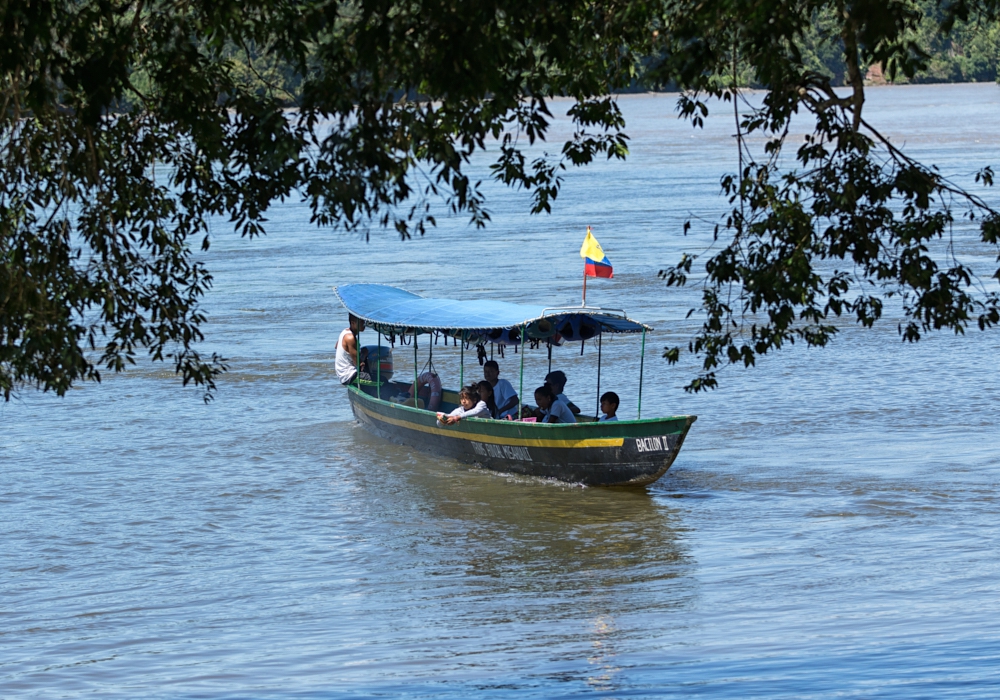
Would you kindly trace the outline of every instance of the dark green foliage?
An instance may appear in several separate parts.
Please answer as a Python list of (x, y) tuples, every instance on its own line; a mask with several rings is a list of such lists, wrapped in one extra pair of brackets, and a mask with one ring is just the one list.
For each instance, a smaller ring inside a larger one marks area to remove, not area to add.
[[(120, 371), (141, 353), (172, 362), (185, 381), (205, 386), (209, 397), (224, 361), (201, 357), (196, 349), (204, 319), (198, 303), (212, 278), (192, 254), (192, 246), (209, 247), (206, 221), (211, 215), (227, 215), (243, 236), (259, 235), (271, 201), (305, 193), (316, 223), (358, 230), (374, 224), (394, 228), (404, 237), (426, 230), (429, 198), (439, 195), (482, 227), (489, 218), (479, 186), (463, 172), (471, 155), (496, 137), (503, 145), (493, 172), (505, 183), (534, 190), (536, 210), (547, 210), (557, 193), (561, 168), (587, 163), (599, 153), (622, 158), (626, 151), (620, 113), (608, 94), (634, 77), (633, 39), (646, 36), (649, 7), (560, 0), (539, 4), (512, 2), (227, 0), (98, 0), (92, 1), (0, 0), (0, 137), (3, 161), (0, 181), (0, 390), (6, 398), (24, 384), (62, 393), (77, 379), (98, 379), (101, 367)], [(545, 101), (559, 94), (577, 98), (572, 113), (579, 129), (559, 159), (525, 162), (516, 137), (532, 142), (544, 134), (550, 117)]]
[[(204, 317), (198, 306), (212, 279), (192, 250), (209, 246), (207, 218), (223, 214), (243, 236), (261, 235), (271, 201), (304, 195), (315, 223), (363, 232), (373, 225), (396, 230), (404, 239), (433, 225), (428, 203), (438, 197), (482, 227), (489, 219), (480, 185), (466, 173), (470, 158), (495, 140), (494, 178), (532, 191), (534, 212), (550, 210), (566, 167), (628, 153), (623, 119), (611, 94), (642, 81), (685, 88), (680, 110), (696, 124), (706, 115), (705, 94), (739, 100), (737, 85), (755, 84), (768, 90), (763, 107), (740, 120), (741, 134), (768, 134), (766, 153), (755, 157), (740, 138), (736, 173), (722, 182), (734, 208), (718, 233), (724, 247), (704, 265), (705, 326), (689, 348), (704, 355), (704, 372), (690, 387), (713, 387), (720, 362), (753, 363), (756, 356), (798, 339), (821, 346), (836, 332), (831, 318), (850, 313), (866, 326), (878, 319), (886, 296), (904, 299), (903, 336), (914, 341), (926, 330), (997, 323), (997, 296), (980, 291), (967, 267), (935, 253), (957, 216), (976, 216), (986, 241), (996, 244), (999, 216), (978, 200), (893, 148), (863, 120), (865, 70), (878, 62), (890, 77), (918, 80), (938, 73), (975, 79), (995, 73), (995, 0), (887, 1), (848, 0), (554, 0), (538, 3), (504, 0), (240, 0), (0, 0), (0, 390), (7, 399), (23, 385), (64, 393), (77, 379), (98, 379), (101, 368), (120, 371), (142, 354), (172, 363), (183, 379), (211, 390), (224, 360), (197, 353)], [(557, 156), (528, 161), (521, 146), (545, 137), (551, 117), (546, 103), (554, 96), (571, 96), (575, 132)], [(796, 169), (778, 166), (790, 117), (805, 111), (816, 120), (812, 138), (796, 152)], [(691, 281), (693, 257), (664, 274), (673, 285)], [(844, 82), (851, 87), (845, 98), (832, 90)]]
[[(919, 0), (903, 4), (902, 11), (913, 14), (903, 35), (895, 40), (909, 41), (914, 52), (925, 56), (925, 65), (916, 67), (911, 76), (901, 73), (891, 76), (894, 83), (963, 82), (981, 82), (997, 80), (1000, 61), (1000, 25), (991, 19), (988, 8), (980, 5), (972, 15), (956, 13), (957, 5), (936, 0)], [(791, 50), (796, 51), (803, 66), (830, 79), (832, 85), (837, 86), (848, 84), (847, 67), (837, 3), (812, 3), (810, 14)], [(766, 84), (759, 82), (751, 66), (741, 61), (738, 67), (737, 85), (744, 87), (767, 88)], [(897, 14), (896, 19), (891, 18), (892, 5), (886, 5), (881, 19), (885, 24), (874, 23), (871, 29), (879, 36), (903, 18)], [(859, 66), (863, 73), (879, 62), (863, 60)]]
[[(998, 64), (1000, 60), (1000, 27), (990, 15), (991, 11), (987, 3), (964, 20), (954, 14), (958, 8), (956, 3), (944, 4), (929, 0), (923, 0), (918, 4), (924, 16), (915, 31), (916, 41), (928, 52), (927, 68), (914, 76), (913, 82), (996, 81), (998, 77)], [(950, 30), (946, 32), (941, 31), (942, 24), (949, 26)]]

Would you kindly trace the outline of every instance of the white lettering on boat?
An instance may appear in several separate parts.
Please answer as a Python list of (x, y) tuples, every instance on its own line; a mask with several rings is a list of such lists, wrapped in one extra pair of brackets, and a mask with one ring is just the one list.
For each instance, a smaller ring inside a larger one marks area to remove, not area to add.
[(487, 443), (480, 443), (472, 441), (471, 444), (475, 453), (480, 456), (501, 459), (513, 459), (523, 461), (533, 461), (530, 455), (528, 448), (520, 446), (498, 445)]
[(664, 451), (670, 448), (668, 436), (653, 436), (642, 438), (636, 438), (636, 447), (639, 452), (643, 452)]

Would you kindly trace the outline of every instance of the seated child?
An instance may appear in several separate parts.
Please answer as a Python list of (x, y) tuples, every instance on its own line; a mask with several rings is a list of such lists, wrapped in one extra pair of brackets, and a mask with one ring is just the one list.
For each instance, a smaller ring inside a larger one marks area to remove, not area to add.
[(599, 422), (618, 421), (618, 417), (615, 415), (620, 402), (618, 395), (613, 392), (605, 392), (600, 399), (600, 406), (604, 414), (599, 418)]
[(439, 426), (454, 424), (464, 418), (490, 418), (490, 413), (486, 403), (479, 398), (479, 392), (476, 386), (463, 387), (459, 393), (460, 406), (447, 415), (441, 412), (437, 414), (437, 422)]
[(535, 399), (538, 404), (541, 415), (544, 416), (541, 421), (545, 423), (567, 423), (574, 424), (577, 422), (574, 415), (566, 404), (560, 399), (556, 395), (551, 387), (547, 384), (535, 390)]
[(499, 409), (500, 417), (511, 418), (516, 413), (519, 401), (519, 397), (509, 381), (499, 378), (499, 364), (493, 360), (487, 360), (483, 366), (484, 377), (490, 384), (494, 391), (494, 398)]
[(545, 382), (552, 387), (554, 393), (559, 400), (563, 401), (573, 414), (579, 414), (581, 411), (575, 404), (566, 397), (564, 391), (567, 380), (565, 373), (559, 370), (551, 372), (545, 376)]
[(477, 385), (480, 400), (486, 403), (490, 413), (490, 417), (496, 419), (500, 419), (500, 413), (494, 398), (494, 389), (488, 380), (482, 380)]

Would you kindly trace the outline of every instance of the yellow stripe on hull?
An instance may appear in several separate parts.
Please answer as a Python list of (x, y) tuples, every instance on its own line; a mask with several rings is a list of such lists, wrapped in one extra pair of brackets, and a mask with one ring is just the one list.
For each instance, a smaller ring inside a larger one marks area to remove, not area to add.
[(559, 439), (524, 438), (513, 438), (476, 434), (464, 433), (413, 423), (396, 418), (391, 418), (369, 410), (356, 401), (355, 407), (373, 419), (397, 426), (414, 430), (421, 432), (483, 443), (503, 445), (533, 447), (580, 448), (605, 447), (621, 447), (624, 441), (623, 437), (611, 438), (592, 438), (575, 440)]

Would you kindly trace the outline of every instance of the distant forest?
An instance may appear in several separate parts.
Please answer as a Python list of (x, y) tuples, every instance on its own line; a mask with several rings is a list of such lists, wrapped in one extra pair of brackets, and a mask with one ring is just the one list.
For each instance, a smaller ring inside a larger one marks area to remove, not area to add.
[[(926, 68), (909, 78), (901, 73), (893, 75), (891, 65), (884, 75), (880, 65), (864, 66), (870, 83), (888, 83), (997, 82), (1000, 59), (1000, 23), (958, 22), (947, 36), (940, 31), (943, 14), (938, 0), (914, 0), (913, 6), (921, 11), (923, 16), (918, 29), (910, 38), (912, 50), (925, 56)], [(233, 77), (259, 93), (292, 107), (297, 103), (303, 78), (271, 54), (267, 48), (250, 45), (236, 46), (231, 44), (222, 50), (229, 60)], [(846, 70), (843, 45), (832, 9), (817, 14), (810, 29), (797, 45), (806, 68), (830, 77), (834, 85), (845, 84)], [(619, 93), (643, 92), (652, 88), (642, 80), (641, 74)], [(747, 69), (739, 78), (739, 83), (746, 87), (759, 87)], [(133, 74), (132, 83), (141, 89), (149, 87), (142, 74)], [(669, 85), (659, 87), (668, 90), (677, 89)]]
[[(927, 68), (910, 78), (900, 74), (888, 81), (895, 83), (985, 82), (998, 81), (998, 62), (1000, 58), (1000, 23), (957, 22), (949, 35), (945, 35), (939, 30), (944, 15), (938, 0), (917, 0), (914, 4), (924, 14), (919, 28), (911, 38), (916, 48), (926, 55)], [(837, 34), (832, 12), (826, 15), (818, 15), (811, 31), (802, 45), (803, 59), (807, 67), (831, 77), (835, 84), (844, 84), (846, 69), (843, 58), (843, 45)], [(878, 83), (890, 76), (881, 77), (880, 67), (869, 67), (869, 77)]]

